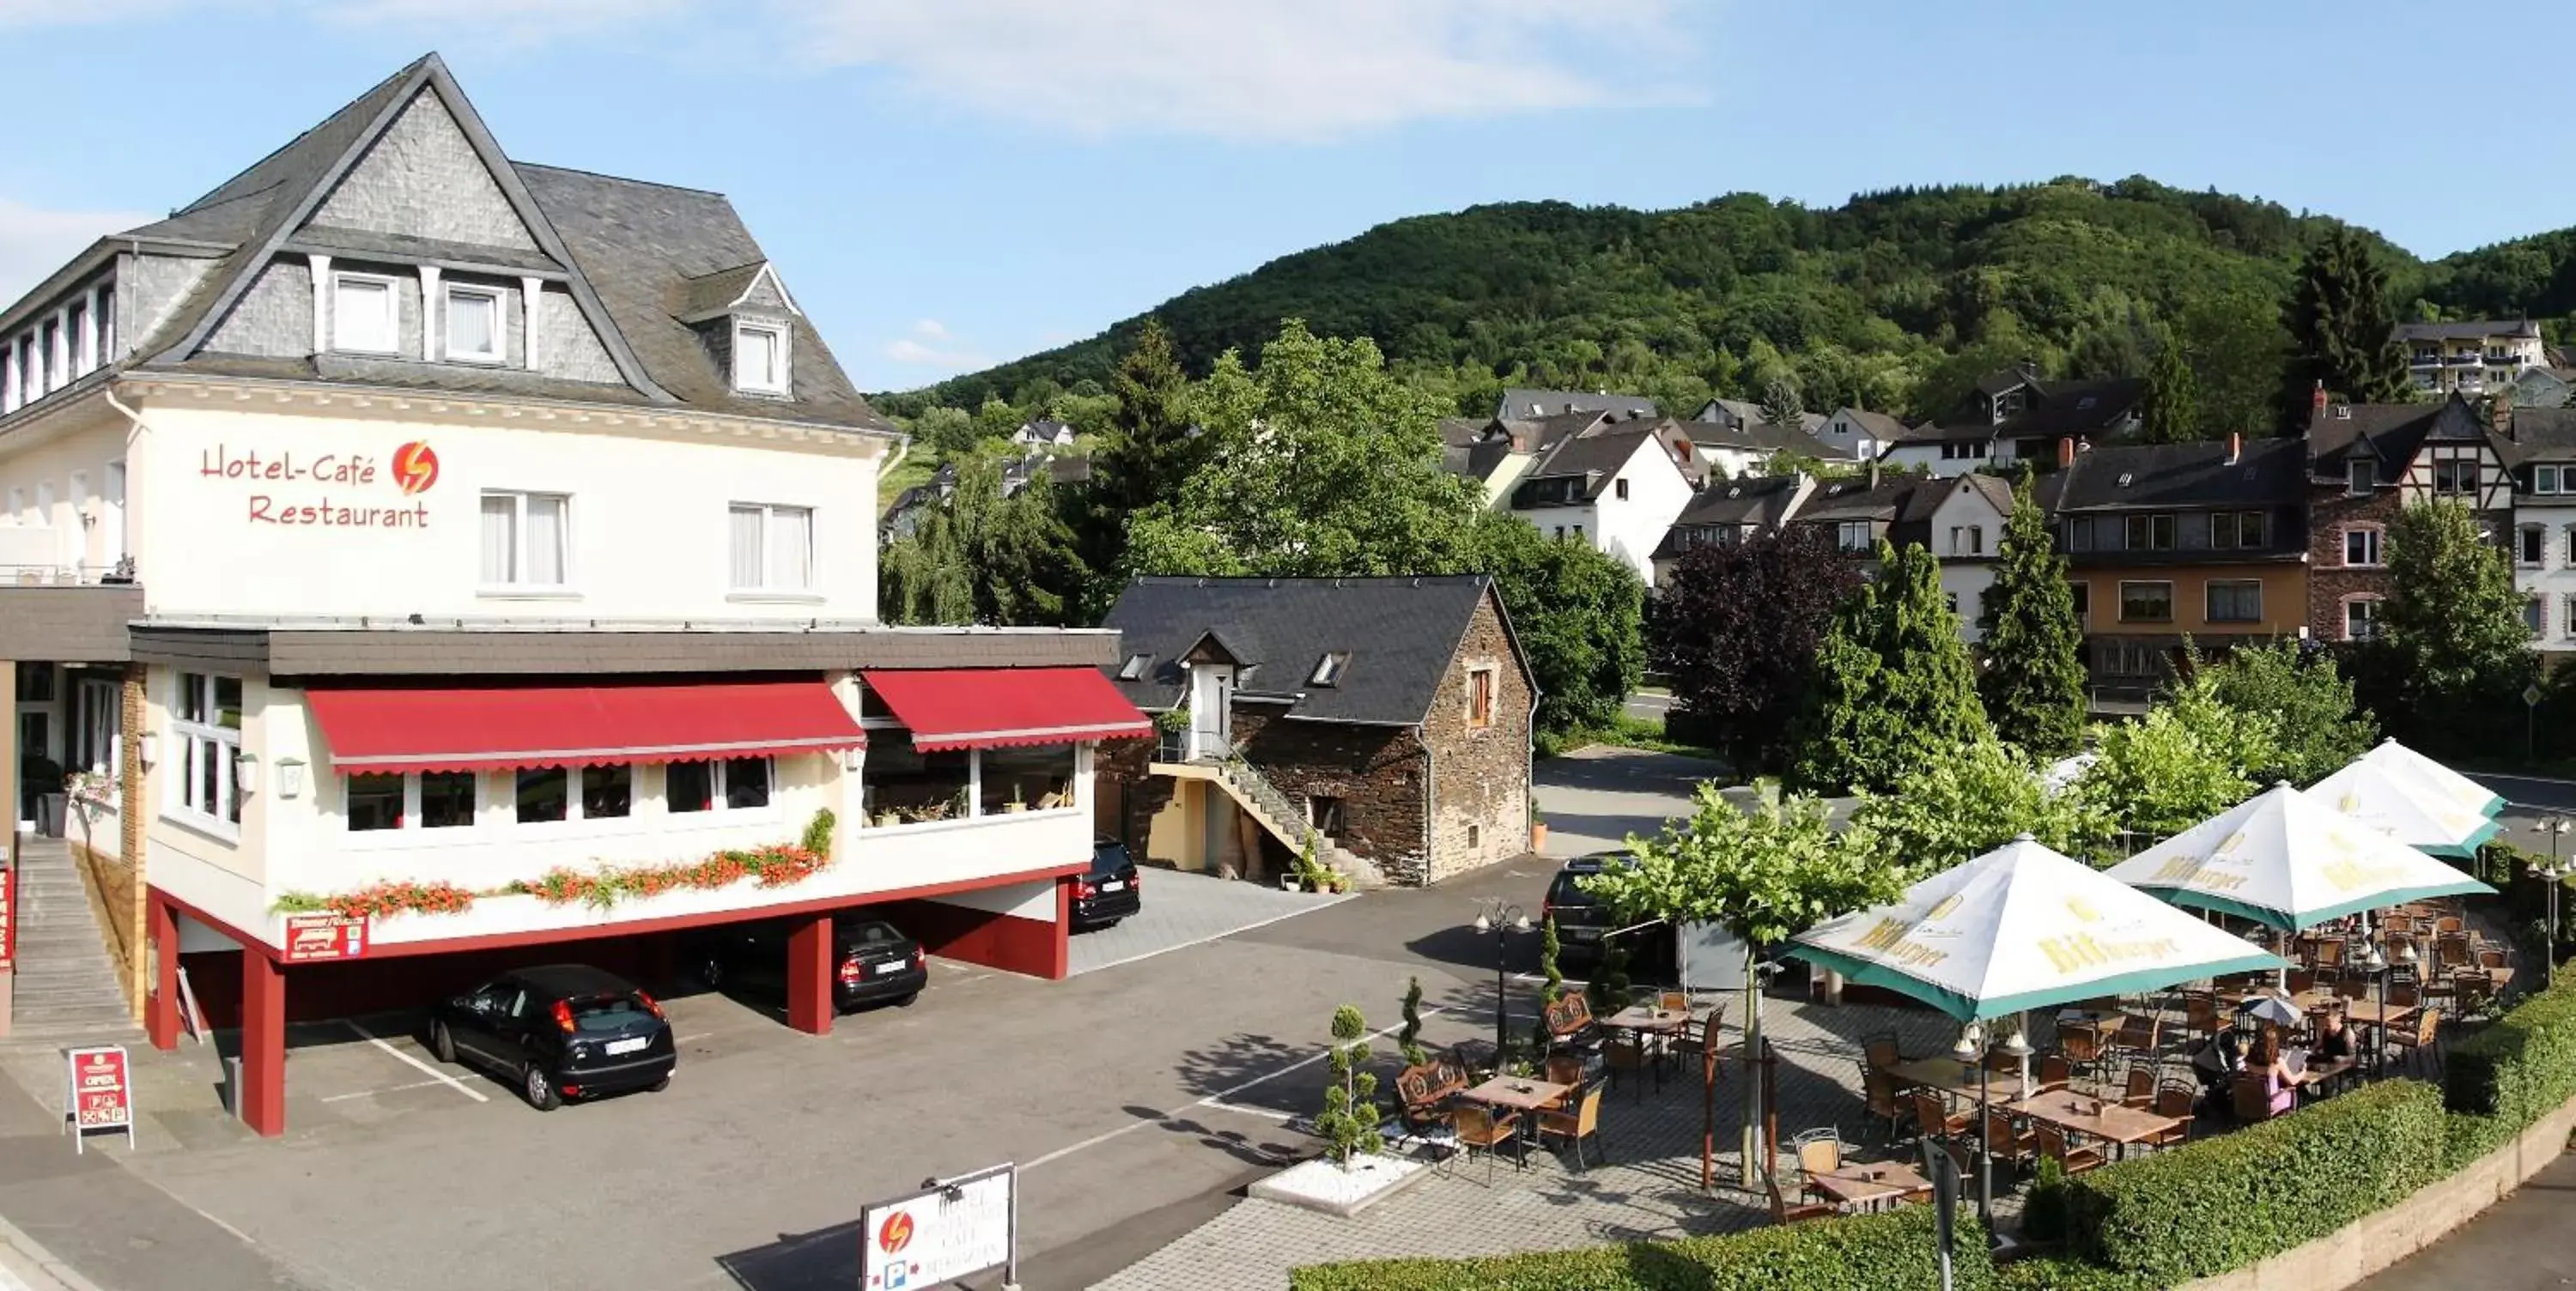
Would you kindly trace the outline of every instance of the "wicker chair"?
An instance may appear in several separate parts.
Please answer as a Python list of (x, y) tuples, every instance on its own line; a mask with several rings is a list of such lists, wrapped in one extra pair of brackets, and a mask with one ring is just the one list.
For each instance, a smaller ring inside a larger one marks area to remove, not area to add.
[(1903, 1122), (1913, 1117), (1912, 1102), (1899, 1098), (1894, 1079), (1887, 1071), (1864, 1062), (1861, 1067), (1867, 1115), (1887, 1122), (1889, 1141), (1894, 1142)]
[[(1461, 1105), (1450, 1111), (1454, 1133), (1461, 1148), (1472, 1155), (1475, 1150), (1483, 1149), (1488, 1161), (1487, 1186), (1491, 1185), (1495, 1159), (1502, 1144), (1515, 1141), (1517, 1129), (1510, 1121), (1497, 1119), (1490, 1110), (1479, 1106)], [(1517, 1163), (1522, 1169), (1527, 1167), (1524, 1159)]]
[(2065, 1131), (2056, 1126), (2042, 1122), (2037, 1125), (2036, 1134), (2040, 1155), (2059, 1164), (2065, 1174), (2071, 1177), (2100, 1167), (2106, 1163), (2104, 1155), (2093, 1147), (2070, 1147)]
[(1543, 1144), (1552, 1137), (1562, 1139), (1573, 1148), (1578, 1169), (1588, 1169), (1582, 1146), (1588, 1140), (1592, 1141), (1596, 1153), (1606, 1162), (1606, 1150), (1599, 1134), (1599, 1112), (1603, 1089), (1599, 1082), (1582, 1087), (1568, 1110), (1544, 1110), (1537, 1115), (1534, 1132)]

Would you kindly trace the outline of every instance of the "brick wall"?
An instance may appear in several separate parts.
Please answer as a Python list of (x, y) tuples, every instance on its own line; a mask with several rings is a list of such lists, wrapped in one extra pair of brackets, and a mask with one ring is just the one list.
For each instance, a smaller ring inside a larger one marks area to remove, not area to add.
[(1345, 829), (1338, 841), (1342, 847), (1372, 862), (1393, 883), (1425, 882), (1424, 837), (1424, 754), (1411, 729), (1279, 719), (1276, 705), (1242, 705), (1234, 714), (1236, 747), (1294, 804), (1316, 797), (1342, 799)]
[(1111, 830), (1142, 861), (1153, 818), (1169, 805), (1177, 792), (1174, 780), (1147, 774), (1158, 741), (1155, 736), (1101, 742), (1094, 752), (1095, 787), (1115, 786), (1120, 798), (1118, 818)]
[(2309, 497), (2310, 558), (2308, 568), (2308, 625), (2313, 638), (2330, 642), (2344, 640), (2344, 598), (2362, 592), (2386, 597), (2391, 585), (2386, 567), (2357, 569), (2344, 566), (2345, 526), (2360, 523), (2390, 526), (2402, 509), (2401, 493), (2395, 487), (2381, 486), (2369, 498), (2350, 497), (2343, 485), (2311, 485)]
[[(1432, 705), (1424, 727), (1434, 752), (1435, 808), (1429, 879), (1434, 881), (1528, 852), (1530, 711), (1533, 703), (1531, 686), (1515, 659), (1490, 595), (1480, 605)], [(1490, 724), (1479, 728), (1469, 722), (1470, 675), (1480, 669), (1491, 669), (1495, 679)]]

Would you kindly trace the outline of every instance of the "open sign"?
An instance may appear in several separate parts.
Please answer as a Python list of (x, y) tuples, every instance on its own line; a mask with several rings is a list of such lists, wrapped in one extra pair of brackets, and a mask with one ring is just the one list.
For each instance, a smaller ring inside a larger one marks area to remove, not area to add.
[(134, 1125), (131, 1076), (128, 1054), (120, 1045), (63, 1049), (66, 1068), (64, 1123), (76, 1139), (76, 1151), (84, 1151), (86, 1135), (96, 1131), (123, 1132), (131, 1148)]

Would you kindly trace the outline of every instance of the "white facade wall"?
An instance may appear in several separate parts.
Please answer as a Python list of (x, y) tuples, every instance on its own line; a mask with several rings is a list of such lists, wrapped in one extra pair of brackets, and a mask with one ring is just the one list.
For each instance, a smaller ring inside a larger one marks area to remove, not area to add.
[[(1654, 576), (1652, 554), (1695, 494), (1691, 485), (1662, 444), (1649, 436), (1619, 470), (1609, 478), (1595, 502), (1596, 526), (1587, 530), (1596, 548), (1630, 566), (1651, 586)], [(1618, 498), (1620, 482), (1626, 482), (1628, 497)]]
[[(2541, 600), (2542, 631), (2532, 644), (2543, 652), (2576, 652), (2576, 560), (2571, 560), (2571, 544), (2576, 544), (2576, 496), (2555, 504), (2533, 501), (2528, 495), (2517, 499), (2511, 536), (2517, 590)], [(2534, 566), (2521, 561), (2522, 527), (2537, 526), (2541, 532), (2541, 562)]]
[(93, 415), (53, 418), (14, 437), (0, 453), (0, 578), (16, 581), (21, 575), (44, 571), (49, 582), (56, 576), (84, 577), (88, 581), (112, 568), (127, 542), (126, 510), (112, 503), (113, 482), (130, 456), (126, 424), (121, 418), (103, 418)]
[(1994, 582), (1995, 559), (2007, 516), (1997, 510), (1980, 490), (1965, 481), (1951, 487), (1931, 516), (1931, 549), (1940, 561), (1943, 589), (1955, 600), (1963, 639), (1972, 644), (1982, 639), (1976, 623), (1985, 595)]

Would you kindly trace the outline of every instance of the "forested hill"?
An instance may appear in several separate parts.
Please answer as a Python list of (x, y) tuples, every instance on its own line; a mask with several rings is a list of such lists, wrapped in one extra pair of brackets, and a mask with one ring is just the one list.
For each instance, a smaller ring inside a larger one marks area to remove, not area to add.
[[(2279, 302), (2305, 245), (2336, 221), (2237, 196), (2179, 191), (2139, 177), (2108, 184), (2070, 177), (2035, 186), (1892, 189), (1822, 210), (1743, 194), (1668, 212), (1524, 202), (1400, 220), (1182, 295), (1157, 308), (1187, 368), (1200, 373), (1226, 348), (1256, 349), (1286, 317), (1303, 317), (1317, 333), (1372, 336), (1400, 369), (1446, 388), (1465, 413), (1490, 407), (1500, 387), (1609, 388), (1654, 394), (1672, 409), (1694, 408), (1711, 393), (1759, 398), (1775, 375), (1789, 375), (1809, 409), (1852, 403), (1913, 415), (1946, 409), (1977, 372), (2028, 359), (2059, 375), (2137, 374), (2164, 335), (2178, 337), (2199, 374), (2212, 425), (2262, 418), (2280, 377)], [(2428, 263), (2373, 236), (2400, 317), (2561, 316), (2576, 310), (2576, 230), (2549, 233)], [(885, 401), (898, 414), (938, 403), (973, 409), (992, 396), (1028, 408), (1106, 377), (1141, 316), (1090, 339)]]

